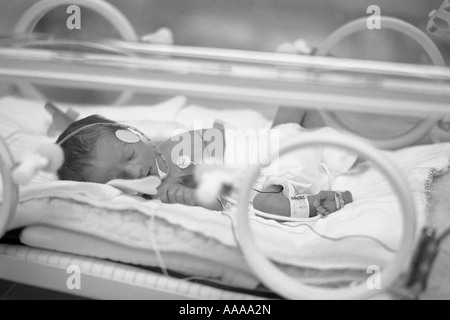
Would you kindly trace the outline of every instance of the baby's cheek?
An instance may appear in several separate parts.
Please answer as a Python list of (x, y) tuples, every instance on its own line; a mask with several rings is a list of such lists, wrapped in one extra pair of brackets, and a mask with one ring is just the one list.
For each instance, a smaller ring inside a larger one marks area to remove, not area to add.
[(139, 152), (139, 160), (141, 163), (145, 163), (149, 165), (155, 161), (156, 157), (154, 152), (151, 147), (147, 147), (145, 146), (141, 148), (140, 148), (138, 152)]

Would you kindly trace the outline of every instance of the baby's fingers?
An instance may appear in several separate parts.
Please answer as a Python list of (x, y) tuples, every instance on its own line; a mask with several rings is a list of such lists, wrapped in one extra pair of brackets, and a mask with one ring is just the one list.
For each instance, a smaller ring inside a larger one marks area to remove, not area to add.
[(325, 208), (321, 207), (319, 208), (317, 208), (318, 215), (319, 214), (324, 216), (329, 214), (329, 210), (328, 212)]

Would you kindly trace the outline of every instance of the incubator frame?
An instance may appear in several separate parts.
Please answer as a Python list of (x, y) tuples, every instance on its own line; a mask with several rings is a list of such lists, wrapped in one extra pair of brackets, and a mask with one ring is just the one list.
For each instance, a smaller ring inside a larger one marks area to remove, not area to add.
[[(89, 89), (114, 90), (133, 89), (137, 92), (174, 95), (184, 94), (192, 97), (231, 101), (248, 102), (296, 108), (309, 108), (334, 112), (345, 111), (372, 113), (391, 115), (402, 115), (406, 113), (412, 116), (425, 117), (432, 115), (439, 117), (449, 114), (448, 103), (450, 99), (450, 72), (447, 68), (378, 62), (357, 61), (324, 57), (310, 57), (268, 53), (239, 51), (222, 49), (200, 48), (122, 42), (117, 41), (99, 41), (124, 52), (134, 53), (140, 56), (114, 56), (106, 54), (81, 54), (71, 55), (69, 51), (63, 53), (40, 49), (24, 49), (7, 42), (5, 47), (0, 48), (0, 73), (6, 81), (26, 81), (49, 85)], [(371, 86), (369, 91), (365, 86), (369, 77)], [(255, 69), (261, 69), (260, 73), (255, 77)], [(426, 103), (427, 109), (422, 108)]]

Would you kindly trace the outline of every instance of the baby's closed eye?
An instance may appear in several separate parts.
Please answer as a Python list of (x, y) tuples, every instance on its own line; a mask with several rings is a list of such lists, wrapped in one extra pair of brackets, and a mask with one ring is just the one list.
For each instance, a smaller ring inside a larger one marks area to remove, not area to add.
[(135, 156), (136, 154), (134, 150), (132, 150), (129, 154), (127, 158), (127, 161), (131, 161), (135, 159)]

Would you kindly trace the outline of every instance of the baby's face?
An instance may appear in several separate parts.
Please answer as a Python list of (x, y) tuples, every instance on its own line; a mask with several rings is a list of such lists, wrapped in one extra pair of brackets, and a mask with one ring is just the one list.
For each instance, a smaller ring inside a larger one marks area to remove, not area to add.
[(138, 179), (146, 177), (150, 175), (158, 175), (157, 164), (156, 166), (157, 157), (155, 148), (151, 144), (146, 144), (141, 141), (134, 143), (128, 143), (121, 141), (111, 133), (100, 137), (96, 144), (95, 153), (96, 156), (91, 167), (88, 172), (90, 182), (101, 183), (106, 183), (115, 179)]

